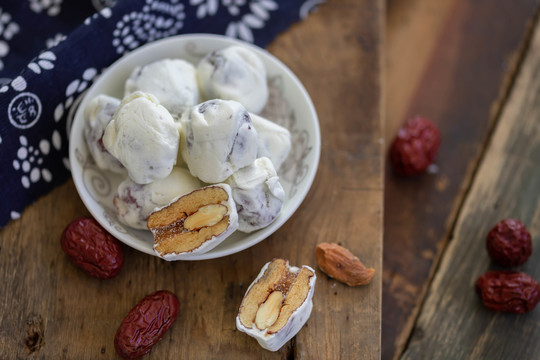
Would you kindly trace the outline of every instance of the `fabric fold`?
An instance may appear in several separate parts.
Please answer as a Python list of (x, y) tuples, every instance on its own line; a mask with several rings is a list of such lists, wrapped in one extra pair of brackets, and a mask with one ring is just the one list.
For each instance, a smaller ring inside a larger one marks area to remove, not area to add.
[(28, 0), (0, 6), (0, 123), (0, 175), (1, 189), (0, 227), (5, 226), (10, 220), (19, 218), (25, 207), (70, 178), (68, 155), (69, 134), (74, 113), (85, 92), (102, 71), (121, 56), (149, 42), (183, 33), (208, 33), (229, 35), (264, 47), (291, 24), (301, 19), (318, 4), (320, 0), (134, 0), (88, 0), (84, 1), (62, 0)]

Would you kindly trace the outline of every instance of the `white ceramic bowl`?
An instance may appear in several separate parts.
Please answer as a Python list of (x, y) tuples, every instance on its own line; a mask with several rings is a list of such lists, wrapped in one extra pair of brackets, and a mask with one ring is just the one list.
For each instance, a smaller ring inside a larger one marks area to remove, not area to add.
[(289, 157), (279, 171), (280, 180), (286, 192), (286, 199), (281, 213), (275, 221), (264, 229), (248, 234), (237, 231), (214, 249), (204, 254), (194, 255), (191, 259), (196, 260), (216, 258), (235, 253), (252, 246), (268, 237), (292, 216), (307, 194), (315, 176), (320, 156), (320, 133), (317, 115), (309, 95), (298, 79), (283, 63), (263, 49), (240, 41), (222, 36), (202, 34), (176, 36), (148, 44), (124, 56), (109, 67), (86, 93), (76, 112), (71, 129), (69, 155), (73, 179), (78, 192), (85, 205), (98, 222), (114, 236), (129, 246), (148, 254), (155, 255), (152, 246), (154, 240), (150, 231), (135, 230), (118, 222), (112, 201), (118, 185), (124, 179), (120, 176), (97, 168), (87, 148), (83, 133), (84, 125), (84, 109), (91, 99), (100, 94), (105, 94), (119, 98), (123, 95), (125, 81), (136, 66), (140, 66), (165, 58), (181, 58), (196, 64), (206, 53), (232, 45), (246, 46), (257, 53), (265, 64), (275, 101), (264, 110), (263, 115), (288, 128), (291, 132), (292, 148)]

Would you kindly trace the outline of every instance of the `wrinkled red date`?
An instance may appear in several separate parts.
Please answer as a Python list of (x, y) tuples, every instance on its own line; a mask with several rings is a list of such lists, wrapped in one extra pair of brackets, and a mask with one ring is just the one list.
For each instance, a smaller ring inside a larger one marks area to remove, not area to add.
[(441, 141), (441, 135), (436, 125), (426, 118), (420, 116), (416, 116), (408, 120), (395, 137), (390, 148), (390, 159), (394, 170), (398, 175), (411, 176), (417, 175), (423, 173), (433, 161), (438, 151)]
[(93, 218), (78, 218), (69, 224), (64, 231), (61, 238), (61, 246), (63, 250), (73, 262), (91, 276), (101, 279), (108, 279), (117, 275), (120, 271), (123, 265), (123, 253), (122, 248), (118, 240), (111, 235)]
[(161, 290), (153, 293), (142, 299), (127, 315), (122, 322), (116, 333), (114, 341), (116, 351), (123, 359), (136, 359), (150, 352), (153, 346), (164, 336), (167, 331), (175, 322), (178, 312), (179, 303), (176, 295), (166, 290)]
[(476, 283), (476, 290), (485, 306), (491, 310), (503, 312), (524, 313), (533, 310), (540, 300), (540, 285), (530, 276), (522, 272), (502, 271), (493, 270), (486, 273), (479, 278)]
[(525, 263), (532, 253), (532, 239), (530, 234), (525, 225), (518, 220), (514, 219), (505, 219), (496, 224), (489, 232), (486, 241), (486, 245), (488, 253), (494, 262), (500, 266), (511, 267), (517, 266)]

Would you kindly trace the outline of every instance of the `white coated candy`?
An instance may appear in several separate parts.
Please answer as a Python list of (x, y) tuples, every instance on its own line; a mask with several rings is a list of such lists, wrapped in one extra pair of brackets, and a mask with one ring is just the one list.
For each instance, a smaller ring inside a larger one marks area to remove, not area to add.
[(232, 46), (212, 52), (203, 58), (199, 63), (197, 67), (197, 75), (203, 96), (207, 99), (212, 99), (216, 98), (239, 101), (249, 112), (258, 113), (264, 108), (268, 99), (268, 89), (266, 75), (266, 70), (260, 58), (250, 49), (240, 46)]
[(257, 157), (257, 133), (245, 108), (239, 102), (215, 99), (202, 103), (185, 112), (181, 118), (182, 128), (182, 136), (180, 142), (180, 148), (183, 158), (192, 174), (207, 183), (221, 183), (236, 171), (251, 164)]
[(268, 157), (272, 162), (276, 170), (279, 170), (281, 166), (288, 156), (291, 149), (291, 136), (289, 130), (273, 122), (255, 114), (250, 114), (253, 125), (257, 131), (258, 137), (258, 152), (257, 157)]
[(256, 160), (250, 165), (239, 170), (225, 181), (232, 187), (232, 193), (237, 209), (239, 220), (239, 230), (248, 233), (266, 227), (276, 219), (282, 209), (285, 193), (270, 159), (264, 157)]
[(150, 213), (155, 209), (168, 204), (175, 198), (188, 193), (202, 186), (199, 180), (193, 177), (187, 169), (175, 167), (170, 175), (164, 179), (157, 180), (149, 184), (144, 185), (138, 184), (128, 178), (119, 185), (114, 201), (114, 203), (119, 221), (128, 226), (139, 229), (147, 229), (147, 219)]
[(130, 178), (137, 183), (146, 184), (158, 179), (163, 179), (170, 174), (176, 162), (178, 148), (179, 134), (171, 115), (159, 102), (154, 96), (141, 92), (136, 92), (123, 99), (113, 119), (106, 128), (103, 138), (103, 142), (107, 150), (119, 160), (127, 170)]
[(164, 107), (175, 117), (179, 117), (183, 111), (195, 105), (199, 102), (199, 94), (195, 67), (190, 63), (181, 59), (163, 59), (135, 69), (127, 80), (125, 86), (125, 94), (126, 96), (134, 92), (141, 91), (149, 93), (155, 96)]
[(108, 124), (112, 119), (115, 112), (120, 104), (120, 100), (111, 96), (103, 95), (98, 95), (87, 105), (84, 111), (85, 124), (84, 135), (90, 152), (98, 168), (112, 171), (116, 173), (125, 173), (125, 169), (119, 161), (105, 149), (102, 140), (105, 129)]

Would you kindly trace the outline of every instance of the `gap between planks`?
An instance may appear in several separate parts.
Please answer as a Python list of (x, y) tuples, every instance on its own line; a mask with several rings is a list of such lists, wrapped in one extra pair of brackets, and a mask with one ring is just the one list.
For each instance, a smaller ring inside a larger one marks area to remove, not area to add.
[(462, 182), (461, 187), (463, 191), (459, 192), (460, 196), (455, 201), (447, 221), (449, 224), (441, 242), (441, 249), (436, 254), (426, 282), (425, 282), (420, 291), (420, 299), (411, 314), (404, 327), (402, 334), (406, 335), (407, 339), (403, 346), (397, 346), (394, 357), (394, 360), (401, 358), (409, 346), (411, 340), (420, 314), (424, 306), (428, 291), (432, 284), (435, 275), (439, 269), (442, 258), (453, 236), (456, 224), (464, 204), (470, 192), (475, 177), (485, 156), (502, 113), (523, 63), (531, 43), (535, 28), (540, 25), (540, 3), (537, 8), (534, 16), (527, 26), (526, 33), (517, 50), (512, 56), (509, 62), (510, 66), (510, 70), (504, 75), (498, 97), (492, 105), (489, 117), (488, 129), (482, 143), (482, 146), (478, 154), (473, 160)]

